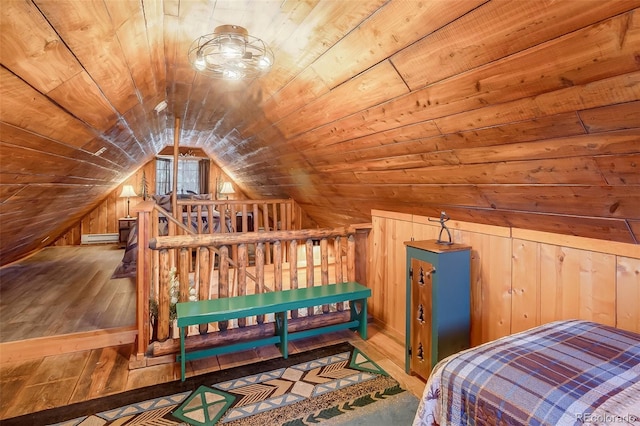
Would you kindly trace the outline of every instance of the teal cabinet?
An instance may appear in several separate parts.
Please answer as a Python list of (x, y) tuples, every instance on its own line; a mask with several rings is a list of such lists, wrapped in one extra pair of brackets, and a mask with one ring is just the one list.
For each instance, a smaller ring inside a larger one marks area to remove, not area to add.
[(405, 367), (406, 373), (418, 375), (426, 379), (437, 362), (452, 354), (469, 347), (470, 333), (470, 247), (462, 244), (438, 244), (436, 240), (405, 242), (407, 275), (406, 288), (406, 346)]

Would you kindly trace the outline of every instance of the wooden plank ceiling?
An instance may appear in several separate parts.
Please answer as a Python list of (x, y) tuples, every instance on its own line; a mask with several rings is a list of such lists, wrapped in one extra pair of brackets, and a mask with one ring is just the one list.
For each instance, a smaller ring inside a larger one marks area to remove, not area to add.
[[(258, 0), (3, 0), (0, 9), (0, 77), (1, 117), (0, 254), (3, 265), (49, 243), (99, 203), (123, 180), (173, 141), (174, 118), (180, 118), (180, 145), (204, 149), (251, 197), (293, 197), (319, 227), (370, 220), (371, 208), (437, 216), (442, 209), (456, 220), (527, 228), (638, 244), (640, 232), (640, 0), (487, 1), (483, 0)], [(239, 24), (271, 45), (277, 62), (269, 74), (255, 81), (230, 83), (200, 76), (187, 63), (187, 49), (192, 40), (223, 24)], [(164, 99), (170, 107), (158, 114), (153, 108)]]

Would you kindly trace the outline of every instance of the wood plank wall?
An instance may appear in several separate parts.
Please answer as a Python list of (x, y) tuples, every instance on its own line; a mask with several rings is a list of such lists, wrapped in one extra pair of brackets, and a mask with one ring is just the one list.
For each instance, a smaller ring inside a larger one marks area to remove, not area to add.
[[(450, 220), (446, 225), (451, 229), (454, 241), (470, 245), (472, 249), (471, 291), (472, 345), (476, 345), (550, 321), (571, 318), (592, 320), (640, 333), (640, 246), (636, 245), (533, 231)], [(369, 241), (368, 283), (373, 293), (369, 307), (374, 319), (400, 339), (404, 340), (405, 326), (405, 240), (437, 239), (440, 228), (439, 223), (429, 222), (429, 217), (375, 210), (372, 213), (372, 230)]]

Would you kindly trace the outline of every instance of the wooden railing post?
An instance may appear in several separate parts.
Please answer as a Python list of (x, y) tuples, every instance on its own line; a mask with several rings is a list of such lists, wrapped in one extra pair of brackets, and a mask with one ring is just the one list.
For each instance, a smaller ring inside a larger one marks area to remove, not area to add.
[(136, 323), (138, 332), (136, 350), (138, 356), (142, 356), (146, 352), (150, 336), (150, 312), (149, 307), (151, 276), (151, 268), (152, 254), (148, 244), (151, 231), (151, 214), (154, 203), (151, 201), (147, 201), (134, 206), (134, 212), (138, 212), (137, 229), (137, 237), (138, 241), (136, 265)]

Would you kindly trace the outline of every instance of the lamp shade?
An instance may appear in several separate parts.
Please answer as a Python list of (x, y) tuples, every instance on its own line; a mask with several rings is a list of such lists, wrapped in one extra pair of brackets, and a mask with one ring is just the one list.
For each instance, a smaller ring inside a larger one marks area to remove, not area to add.
[(124, 185), (121, 192), (120, 197), (137, 197), (137, 195), (134, 190), (132, 185)]
[(220, 194), (231, 194), (235, 193), (235, 191), (231, 183), (232, 182), (224, 182), (220, 190)]

